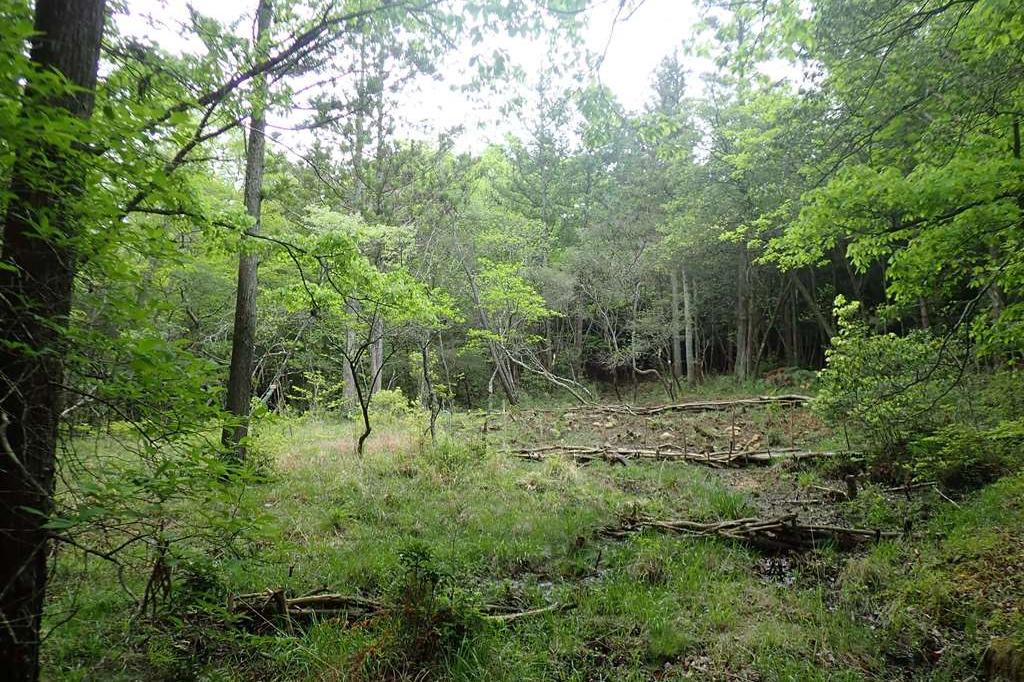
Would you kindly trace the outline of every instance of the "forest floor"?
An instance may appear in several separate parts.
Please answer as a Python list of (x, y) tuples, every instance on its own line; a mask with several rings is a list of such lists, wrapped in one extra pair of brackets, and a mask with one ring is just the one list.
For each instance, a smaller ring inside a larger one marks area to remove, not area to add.
[[(805, 409), (770, 405), (720, 410), (639, 415), (595, 409), (529, 409), (441, 418), (443, 437), (432, 445), (416, 419), (398, 416), (379, 426), (362, 457), (353, 454), (353, 425), (310, 419), (265, 425), (256, 443), (273, 460), (273, 479), (253, 490), (267, 516), (267, 535), (255, 558), (222, 564), (217, 587), (223, 595), (283, 589), (288, 596), (327, 590), (394, 606), (364, 617), (297, 623), (290, 633), (281, 621), (247, 629), (216, 623), (211, 611), (144, 626), (130, 617), (127, 599), (103, 564), (65, 564), (56, 575), (51, 612), (64, 613), (75, 581), (79, 617), (58, 629), (45, 648), (49, 679), (358, 680), (396, 679), (513, 680), (965, 680), (988, 671), (1021, 680), (1024, 631), (1024, 476), (1010, 478), (954, 502), (932, 487), (898, 490), (882, 484), (860, 483), (855, 499), (845, 500), (843, 472), (829, 458), (718, 468), (695, 462), (601, 459), (584, 464), (549, 450), (535, 462), (515, 453), (552, 445), (660, 451), (671, 444), (695, 451), (834, 450), (842, 445)], [(769, 518), (790, 513), (807, 523), (875, 529), (899, 534), (844, 550), (828, 545), (805, 552), (768, 553), (735, 540), (684, 536), (658, 531), (612, 534), (631, 518), (715, 522), (750, 517)]]

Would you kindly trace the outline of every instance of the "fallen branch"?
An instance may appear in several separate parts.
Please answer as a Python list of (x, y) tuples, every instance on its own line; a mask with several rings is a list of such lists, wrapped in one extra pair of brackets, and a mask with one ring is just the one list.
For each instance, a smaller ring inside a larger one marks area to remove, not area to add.
[(586, 463), (597, 461), (625, 464), (627, 460), (652, 461), (680, 461), (720, 468), (744, 466), (751, 464), (770, 464), (781, 461), (795, 461), (833, 457), (842, 453), (831, 451), (810, 451), (793, 448), (785, 448), (744, 451), (740, 450), (704, 452), (688, 451), (673, 445), (665, 445), (654, 448), (644, 448), (606, 445), (601, 446), (549, 445), (535, 448), (523, 448), (506, 451), (513, 457), (535, 461), (540, 461), (551, 456), (569, 457), (578, 463)]
[(284, 590), (268, 590), (261, 592), (237, 595), (229, 597), (228, 610), (258, 630), (282, 620), (287, 631), (291, 631), (293, 621), (304, 622), (329, 619), (339, 619), (347, 621), (362, 620), (386, 611), (386, 606), (382, 603), (374, 600), (356, 596), (337, 594), (315, 594), (286, 599)]
[(704, 401), (648, 406), (614, 405), (582, 405), (570, 408), (564, 413), (586, 411), (618, 414), (643, 415), (653, 415), (668, 412), (692, 412), (729, 410), (737, 407), (771, 405), (778, 405), (788, 407), (799, 407), (804, 406), (810, 401), (812, 397), (801, 395), (779, 395), (727, 400)]
[(569, 610), (576, 607), (572, 604), (560, 604), (556, 603), (551, 605), (539, 608), (517, 612), (483, 615), (484, 620), (491, 622), (508, 623), (523, 618), (555, 612)]
[(938, 486), (937, 481), (923, 481), (886, 488), (882, 492), (889, 493), (908, 493), (918, 489), (929, 488), (934, 488)]
[[(240, 617), (240, 621), (256, 629), (275, 627), (277, 623), (283, 623), (285, 632), (293, 633), (293, 624), (331, 619), (339, 619), (347, 622), (360, 621), (393, 610), (390, 606), (377, 600), (356, 596), (330, 593), (305, 595), (287, 599), (283, 589), (268, 589), (260, 592), (229, 596), (228, 611)], [(484, 607), (482, 618), (489, 622), (506, 623), (533, 616), (572, 609), (576, 605), (555, 603), (548, 606), (517, 612), (503, 612), (502, 607), (489, 605)]]
[(619, 525), (601, 531), (605, 537), (620, 538), (648, 529), (653, 529), (669, 533), (699, 537), (714, 537), (738, 541), (768, 552), (802, 551), (832, 544), (842, 548), (848, 548), (861, 543), (899, 536), (899, 534), (875, 529), (847, 528), (837, 526), (805, 524), (800, 523), (795, 513), (768, 519), (748, 518), (712, 523), (702, 523), (685, 520), (660, 520), (645, 516), (633, 514), (622, 518)]

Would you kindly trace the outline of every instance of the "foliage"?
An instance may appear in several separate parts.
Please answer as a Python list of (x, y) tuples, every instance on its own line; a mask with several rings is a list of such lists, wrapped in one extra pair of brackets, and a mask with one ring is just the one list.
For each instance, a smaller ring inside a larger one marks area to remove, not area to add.
[(955, 342), (937, 338), (925, 331), (916, 331), (904, 337), (891, 333), (879, 335), (871, 333), (867, 323), (861, 318), (859, 305), (840, 299), (836, 301), (840, 330), (827, 353), (827, 366), (819, 374), (819, 392), (814, 404), (817, 412), (834, 424), (853, 430), (858, 445), (890, 457), (904, 455), (907, 443), (919, 434), (931, 432), (948, 421), (957, 386), (963, 371), (954, 356), (961, 351)]
[(397, 609), (381, 623), (378, 639), (370, 645), (362, 665), (364, 672), (375, 679), (413, 679), (451, 668), (454, 657), (470, 655), (473, 641), (482, 628), (482, 621), (452, 583), (451, 577), (440, 572), (428, 546), (411, 545), (399, 553), (399, 572), (390, 590), (390, 596)]
[[(938, 482), (945, 491), (975, 489), (1020, 470), (1024, 406), (1024, 229), (1020, 7), (1003, 0), (701, 2), (697, 34), (657, 67), (648, 104), (632, 112), (593, 77), (604, 58), (585, 54), (579, 40), (588, 1), (277, 2), (266, 40), (250, 40), (245, 16), (224, 23), (189, 7), (180, 54), (128, 33), (132, 2), (111, 3), (92, 120), (68, 115), (54, 103), (74, 95), (63, 77), (30, 61), (33, 5), (25, 0), (0, 0), (0, 209), (6, 214), (25, 188), (48, 192), (59, 174), (74, 176), (73, 188), (39, 211), (29, 242), (75, 263), (71, 311), (42, 321), (57, 341), (37, 352), (62, 358), (59, 481), (45, 526), (59, 549), (51, 623), (74, 611), (77, 586), (101, 585), (83, 617), (115, 616), (117, 624), (81, 644), (93, 677), (114, 673), (104, 651), (126, 641), (167, 677), (230, 674), (230, 655), (270, 679), (358, 669), (365, 676), (624, 679), (663, 674), (710, 659), (727, 674), (800, 679), (885, 675), (876, 633), (829, 607), (820, 590), (797, 588), (794, 604), (753, 579), (751, 556), (717, 544), (675, 544), (652, 537), (593, 551), (594, 530), (627, 503), (717, 519), (750, 513), (751, 500), (693, 472), (615, 470), (551, 461), (526, 472), (488, 451), (493, 426), (456, 411), (484, 404), (550, 402), (614, 391), (619, 403), (664, 400), (642, 381), (656, 378), (671, 401), (683, 390), (677, 360), (683, 349), (707, 383), (688, 392), (712, 397), (764, 389), (759, 376), (805, 390), (809, 371), (821, 367), (815, 408), (879, 478)], [(182, 642), (189, 609), (232, 588), (316, 587), (325, 580), (395, 600), (401, 610), (354, 633), (324, 622), (292, 639), (224, 636), (205, 657)], [(260, 259), (252, 443), (263, 459), (230, 469), (217, 458), (238, 253)], [(884, 609), (886, 631), (921, 664), (939, 651), (928, 628), (952, 612), (970, 644), (943, 673), (955, 678), (977, 654), (974, 634), (1019, 626), (1011, 613), (994, 622), (949, 598), (958, 589), (943, 567), (927, 565), (889, 591), (899, 606), (919, 598), (929, 621)], [(421, 134), (404, 98), (424, 80), (447, 76), (453, 59), (469, 65), (451, 84), (519, 123), (516, 134), (470, 152), (456, 129)], [(252, 101), (266, 83), (270, 117), (313, 132), (307, 140), (282, 129), (270, 135), (260, 219), (245, 214), (238, 190)], [(581, 618), (545, 617), (498, 634), (479, 625), (477, 589), (511, 609), (546, 605), (552, 596), (579, 603)], [(880, 486), (868, 486), (845, 512), (884, 526), (932, 512), (932, 505), (894, 504)], [(505, 44), (523, 38), (552, 45), (550, 69), (529, 83)], [(1017, 495), (1013, 478), (968, 501), (974, 510)], [(51, 657), (70, 670), (79, 652), (61, 643)], [(967, 511), (948, 524), (991, 530)], [(773, 414), (764, 432), (771, 445), (784, 439)], [(560, 438), (565, 425), (537, 422), (530, 428)], [(978, 570), (998, 561), (987, 549), (971, 559)], [(621, 20), (644, 3), (630, 0), (617, 7)], [(868, 559), (884, 571), (891, 545)], [(698, 80), (687, 67), (710, 64)], [(5, 252), (3, 271), (19, 272)]]
[(1021, 616), (1013, 603), (1020, 583), (1017, 568), (1024, 557), (1020, 543), (1010, 540), (1023, 521), (1020, 504), (1024, 480), (1017, 474), (973, 495), (956, 508), (949, 505), (928, 523), (923, 542), (910, 546), (885, 542), (865, 557), (850, 562), (840, 575), (843, 605), (856, 612), (877, 614), (881, 631), (880, 647), (892, 666), (900, 666), (927, 679), (959, 679), (985, 668), (992, 677), (1014, 675), (1014, 666), (1019, 666), (1022, 628)]
[(385, 423), (391, 420), (404, 418), (418, 413), (417, 409), (405, 395), (399, 387), (395, 389), (383, 389), (375, 393), (371, 407), (374, 414), (382, 418)]
[(933, 434), (918, 437), (912, 445), (910, 451), (916, 475), (922, 479), (936, 480), (949, 489), (975, 489), (992, 482), (1003, 476), (1020, 470), (1024, 462), (1021, 452), (1024, 445), (1024, 425), (1018, 420), (999, 423), (991, 428), (979, 428), (964, 424), (952, 424), (942, 428)]

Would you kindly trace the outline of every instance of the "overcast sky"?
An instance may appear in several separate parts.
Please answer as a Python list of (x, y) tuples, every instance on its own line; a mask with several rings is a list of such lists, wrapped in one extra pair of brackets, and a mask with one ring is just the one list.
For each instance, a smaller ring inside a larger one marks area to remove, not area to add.
[[(690, 36), (698, 15), (693, 0), (645, 0), (631, 15), (617, 15), (618, 0), (596, 0), (588, 13), (588, 25), (583, 34), (586, 45), (593, 53), (605, 54), (599, 73), (600, 81), (612, 90), (628, 109), (640, 109), (650, 96), (652, 74), (659, 61), (674, 51)], [(489, 142), (500, 140), (506, 133), (522, 131), (520, 121), (503, 119), (496, 112), (497, 104), (493, 101), (472, 102), (465, 94), (451, 91), (453, 81), (429, 82), (407, 93), (401, 114), (420, 129), (423, 135), (461, 124), (465, 130), (459, 147), (478, 149)], [(171, 52), (195, 51), (199, 46), (184, 40), (174, 23), (187, 16), (187, 0), (128, 0), (129, 16), (118, 18), (122, 30), (133, 35), (149, 37)], [(525, 68), (528, 81), (534, 82), (548, 60), (543, 47), (520, 41), (509, 45), (512, 60)], [(251, 16), (257, 0), (219, 0), (215, 2), (192, 3), (197, 9), (222, 21), (231, 21), (241, 16)], [(281, 142), (304, 147), (309, 141), (308, 136), (283, 133)], [(459, 54), (455, 54), (450, 69), (458, 69)], [(278, 118), (275, 123), (287, 129), (287, 118)], [(691, 68), (699, 70), (702, 64), (693, 61)], [(243, 29), (251, 29), (247, 21)]]

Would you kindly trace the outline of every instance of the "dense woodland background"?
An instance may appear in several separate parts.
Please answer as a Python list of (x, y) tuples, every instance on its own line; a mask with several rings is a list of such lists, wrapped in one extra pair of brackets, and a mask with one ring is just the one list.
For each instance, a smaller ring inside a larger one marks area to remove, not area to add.
[[(1024, 109), (1024, 6), (1014, 0), (769, 0), (701, 3), (702, 23), (657, 70), (646, 107), (627, 111), (597, 77), (602, 56), (585, 53), (579, 31), (589, 12), (586, 0), (488, 2), (435, 0), (260, 0), (228, 26), (192, 7), (180, 30), (203, 47), (183, 55), (120, 33), (121, 18), (142, 8), (134, 1), (0, 0), (0, 163), (3, 464), (0, 468), (0, 662), (7, 679), (37, 679), (46, 577), (67, 557), (93, 557), (133, 595), (139, 614), (158, 615), (173, 595), (200, 589), (183, 577), (204, 557), (243, 562), (262, 544), (260, 512), (248, 493), (278, 475), (268, 437), (314, 419), (349, 426), (354, 458), (386, 435), (390, 418), (414, 415), (419, 439), (474, 439), (456, 417), (483, 410), (485, 437), (491, 417), (521, 407), (678, 402), (703, 391), (815, 393), (814, 409), (857, 474), (890, 485), (937, 481), (949, 495), (975, 490), (1019, 469), (1024, 391), (1018, 368), (1024, 345), (1024, 182), (1020, 122)], [(499, 103), (524, 132), (471, 152), (460, 141), (467, 130), (414, 131), (403, 117), (402, 95), (418, 78), (447, 78), (440, 65), (463, 59), (473, 72), (464, 96)], [(551, 51), (551, 71), (529, 79), (505, 44), (512, 35)], [(625, 20), (643, 0), (620, 0), (617, 19)], [(713, 66), (701, 75), (686, 69), (699, 56)]]

